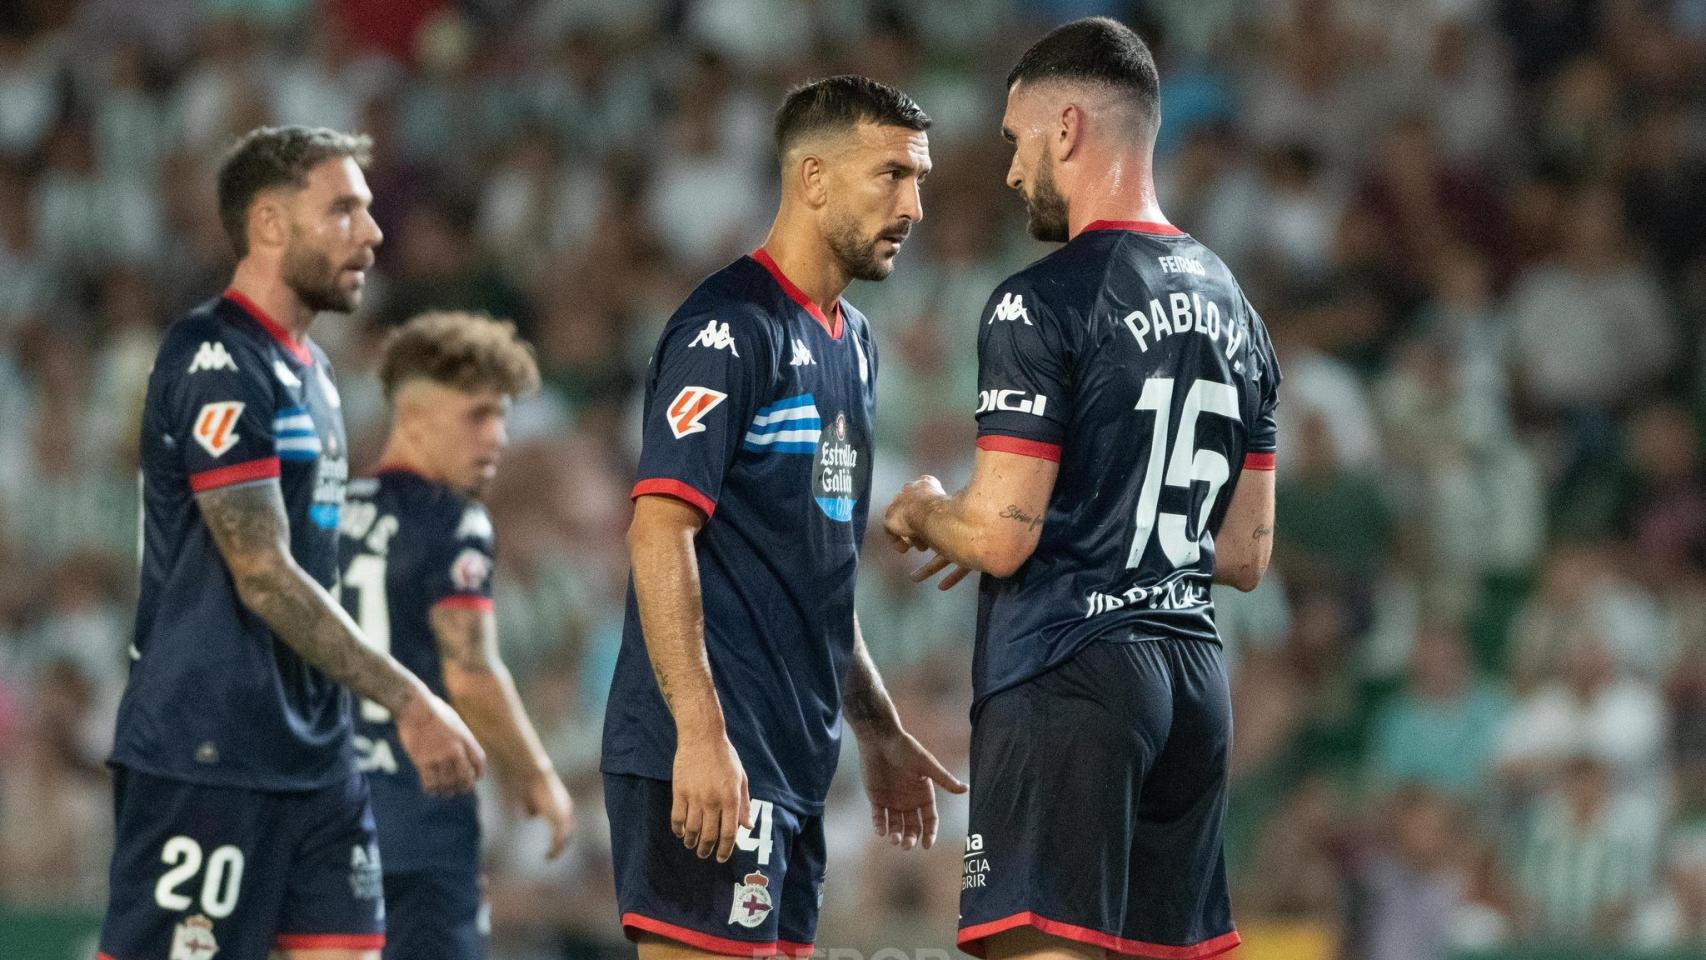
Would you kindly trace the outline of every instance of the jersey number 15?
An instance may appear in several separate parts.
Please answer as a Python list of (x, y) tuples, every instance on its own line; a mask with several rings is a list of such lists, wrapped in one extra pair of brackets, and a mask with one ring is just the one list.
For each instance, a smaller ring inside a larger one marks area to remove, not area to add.
[[(1196, 563), (1200, 557), (1200, 543), (1209, 514), (1231, 472), (1227, 457), (1214, 449), (1196, 449), (1197, 421), (1203, 413), (1218, 415), (1240, 422), (1237, 391), (1231, 385), (1199, 378), (1190, 387), (1181, 409), (1177, 433), (1169, 445), (1169, 421), (1176, 381), (1171, 378), (1153, 378), (1146, 381), (1135, 409), (1154, 413), (1155, 421), (1147, 467), (1135, 512), (1135, 534), (1126, 565), (1128, 569), (1139, 567), (1152, 537), (1158, 530), (1161, 549), (1175, 569)], [(1158, 510), (1162, 485), (1190, 490), (1200, 481), (1209, 485), (1193, 516)]]

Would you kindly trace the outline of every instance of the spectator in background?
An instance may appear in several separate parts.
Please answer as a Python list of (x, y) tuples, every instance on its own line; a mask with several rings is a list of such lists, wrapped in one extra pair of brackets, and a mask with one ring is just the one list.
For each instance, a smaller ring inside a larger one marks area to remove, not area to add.
[(1447, 960), (1456, 942), (1459, 925), (1473, 908), (1467, 901), (1475, 841), (1463, 817), (1444, 796), (1422, 786), (1408, 785), (1399, 788), (1385, 803), (1379, 830), (1367, 838), (1365, 849), (1354, 855), (1350, 869), (1353, 894), (1358, 900), (1346, 954), (1369, 960)]
[[(1569, 771), (1581, 774), (1571, 786), (1571, 796), (1595, 797), (1588, 789), (1609, 776), (1620, 793), (1655, 801), (1661, 794), (1665, 769), (1666, 717), (1663, 703), (1653, 686), (1620, 674), (1609, 648), (1591, 624), (1576, 624), (1564, 648), (1561, 675), (1523, 697), (1509, 714), (1496, 744), (1496, 765), (1501, 780), (1519, 795), (1548, 789)], [(1605, 776), (1588, 777), (1577, 761), (1584, 756), (1591, 758), (1593, 767)]]
[(1436, 622), (1423, 627), (1416, 639), (1405, 688), (1376, 712), (1367, 765), (1373, 783), (1387, 789), (1411, 782), (1459, 800), (1469, 800), (1483, 793), (1488, 785), (1496, 742), (1510, 708), (1509, 698), (1499, 687), (1474, 675), (1459, 627)]
[(1577, 751), (1564, 760), (1561, 780), (1541, 797), (1529, 819), (1516, 854), (1515, 872), (1524, 903), (1523, 928), (1530, 938), (1542, 943), (1577, 945), (1589, 943), (1610, 949), (1626, 941), (1637, 904), (1644, 902), (1655, 879), (1659, 837), (1662, 824), (1655, 805), (1646, 798), (1622, 796), (1613, 788), (1613, 769), (1590, 752)]
[(1690, 831), (1678, 831), (1668, 838), (1662, 853), (1661, 894), (1636, 910), (1630, 945), (1645, 951), (1678, 950), (1706, 943), (1706, 834), (1697, 828)]

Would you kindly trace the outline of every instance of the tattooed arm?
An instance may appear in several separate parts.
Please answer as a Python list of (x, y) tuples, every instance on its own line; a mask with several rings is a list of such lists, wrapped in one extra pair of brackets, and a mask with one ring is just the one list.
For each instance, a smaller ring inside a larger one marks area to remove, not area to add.
[[(1031, 555), (1040, 539), (1043, 520), (1058, 471), (1058, 464), (1051, 460), (979, 448), (968, 487), (949, 497), (932, 476), (908, 484), (886, 511), (885, 526), (902, 551), (913, 547), (934, 549), (940, 558), (920, 570), (919, 580), (953, 562), (965, 570), (978, 570), (1000, 577), (1011, 576)], [(957, 572), (942, 582), (945, 589), (965, 574)]]
[(1232, 586), (1246, 592), (1254, 589), (1267, 570), (1271, 556), (1275, 523), (1275, 474), (1273, 470), (1258, 470), (1246, 468), (1242, 473), (1220, 528), (1215, 535), (1215, 582)]
[(933, 783), (957, 795), (969, 789), (938, 762), (918, 740), (906, 732), (867, 649), (856, 615), (853, 620), (854, 646), (842, 686), (844, 715), (858, 738), (861, 765), (871, 806), (874, 833), (907, 850), (920, 843), (927, 849), (934, 844), (939, 824)]
[(647, 651), (662, 696), (675, 721), (677, 748), (673, 769), (672, 832), (703, 859), (714, 854), (720, 863), (730, 858), (739, 825), (750, 826), (748, 782), (739, 758), (729, 740), (706, 649), (701, 587), (693, 540), (707, 519), (694, 507), (673, 497), (655, 494), (638, 497), (628, 537), (635, 592)]
[(200, 511), (233, 578), (240, 601), (272, 628), (273, 633), (311, 665), (392, 712), (407, 752), (420, 770), (424, 785), (433, 792), (457, 792), (471, 789), (483, 766), (484, 756), (456, 714), (392, 657), (363, 643), (359, 629), (332, 596), (296, 563), (289, 549), (289, 520), (277, 480), (214, 489), (195, 495)]
[(548, 856), (555, 859), (565, 847), (573, 824), (572, 802), (520, 700), (513, 678), (498, 653), (496, 622), (490, 610), (441, 603), (431, 608), (428, 619), (439, 649), (446, 688), (452, 704), (496, 763), (497, 770), (521, 799), (528, 815), (543, 818), (552, 829)]

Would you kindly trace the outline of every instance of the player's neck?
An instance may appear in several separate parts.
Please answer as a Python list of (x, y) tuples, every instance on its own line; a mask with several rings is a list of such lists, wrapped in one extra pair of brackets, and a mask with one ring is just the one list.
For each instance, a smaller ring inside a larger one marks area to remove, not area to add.
[(1075, 237), (1091, 224), (1100, 221), (1168, 224), (1156, 197), (1151, 163), (1141, 158), (1125, 156), (1110, 158), (1106, 163), (1096, 164), (1100, 175), (1078, 182), (1068, 198), (1068, 237)]
[(840, 296), (851, 281), (815, 230), (806, 231), (786, 222), (779, 216), (762, 246), (785, 277), (804, 293), (827, 316), (834, 317)]
[(448, 486), (447, 478), (434, 465), (431, 460), (397, 434), (393, 433), (388, 439), (381, 453), (375, 472), (382, 472), (396, 470), (412, 473), (432, 482)]
[(295, 292), (278, 274), (276, 269), (270, 269), (257, 263), (250, 257), (239, 262), (229, 287), (242, 294), (267, 314), (267, 318), (290, 333), (298, 343), (305, 339), (316, 313), (305, 306)]

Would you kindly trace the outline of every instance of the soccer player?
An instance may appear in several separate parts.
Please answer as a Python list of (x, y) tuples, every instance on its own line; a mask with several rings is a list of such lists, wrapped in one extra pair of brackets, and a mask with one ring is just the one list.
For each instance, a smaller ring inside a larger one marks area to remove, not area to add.
[(634, 516), (628, 537), (633, 571), (623, 638), (606, 716), (602, 760), (621, 922), (644, 960), (714, 954), (757, 956), (811, 953), (825, 865), (823, 804), (838, 757), (843, 714), (857, 737), (876, 831), (904, 848), (932, 844), (938, 827), (933, 782), (956, 793), (966, 789), (905, 731), (865, 648), (854, 613), (854, 579), (869, 506), (876, 355), (867, 320), (839, 296), (852, 279), (883, 280), (921, 211), (920, 184), (930, 170), (925, 114), (901, 92), (863, 77), (837, 75), (790, 92), (774, 123), (782, 176), (780, 208), (763, 246), (704, 280), (668, 322), (650, 362)]
[[(530, 815), (544, 817), (551, 827), (549, 857), (560, 854), (573, 821), (570, 798), (523, 709), (510, 674), (498, 655), (491, 596), (493, 527), (477, 496), (493, 477), (506, 440), (505, 419), (510, 399), (536, 389), (538, 374), (531, 348), (517, 338), (513, 325), (477, 315), (450, 312), (419, 315), (392, 333), (385, 345), (379, 373), (393, 416), (377, 476), (351, 481), (343, 522), (342, 599), (370, 643), (388, 651), (454, 706), (492, 758), (496, 770)], [(476, 960), (484, 954), (486, 934), (481, 895), (479, 827), (475, 796), (430, 796), (411, 763), (398, 751), (392, 715), (381, 704), (363, 700), (358, 709), (355, 743), (369, 780), (378, 828), (389, 930), (383, 956), (397, 960)]]
[(1099, 957), (1104, 952), (1172, 959), (1210, 957), (1237, 945), (1226, 892), (1221, 839), (1231, 722), (1227, 687), (1209, 594), (1211, 581), (1251, 590), (1267, 566), (1272, 534), (1277, 364), (1261, 321), (1220, 259), (1164, 220), (1154, 194), (1151, 161), (1159, 114), (1157, 71), (1147, 46), (1128, 28), (1099, 17), (1067, 24), (1033, 45), (1010, 74), (1003, 132), (1015, 149), (1006, 182), (1023, 195), (1033, 236), (1066, 245), (1001, 284), (979, 322), (978, 447), (968, 487), (949, 497), (931, 476), (907, 485), (885, 513), (895, 544), (938, 551), (915, 575), (923, 580), (957, 563), (941, 585), (982, 570), (975, 656), (970, 820), (962, 881), (960, 944), (976, 957)]
[(239, 260), (231, 286), (168, 328), (149, 379), (142, 424), (142, 571), (129, 679), (118, 713), (114, 746), (116, 838), (100, 952), (110, 960), (263, 958), (272, 950), (298, 960), (377, 960), (383, 941), (381, 877), (366, 780), (355, 767), (347, 686), (396, 716), (400, 741), (432, 792), (469, 791), (484, 767), (484, 753), (453, 710), (397, 661), (369, 644), (329, 592), (337, 577), (339, 516), (347, 473), (347, 444), (332, 372), (307, 332), (318, 311), (349, 312), (358, 305), (379, 234), (361, 167), (369, 153), (368, 139), (319, 128), (257, 128), (240, 141), (218, 170), (218, 208)]

